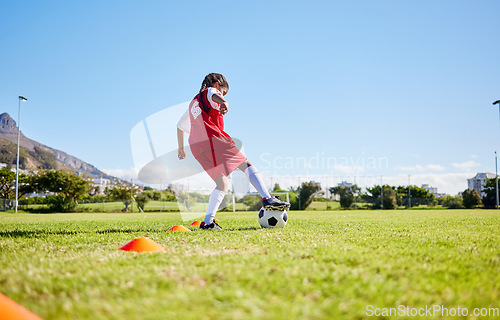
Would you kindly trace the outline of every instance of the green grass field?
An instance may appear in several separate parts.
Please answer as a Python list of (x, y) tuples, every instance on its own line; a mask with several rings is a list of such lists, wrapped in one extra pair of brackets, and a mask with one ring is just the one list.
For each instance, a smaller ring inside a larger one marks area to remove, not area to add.
[[(45, 319), (351, 319), (390, 318), (383, 316), (367, 315), (368, 310), (405, 306), (416, 309), (438, 305), (448, 308), (467, 308), (471, 319), (495, 318), (470, 316), (474, 308), (500, 308), (500, 212), (493, 210), (400, 210), (396, 211), (320, 211), (290, 212), (288, 226), (283, 229), (260, 229), (255, 213), (221, 213), (217, 215), (224, 230), (183, 233), (166, 232), (172, 225), (183, 224), (178, 213), (91, 214), (24, 214), (0, 213), (0, 291), (9, 297)], [(118, 248), (136, 237), (147, 236), (167, 248), (167, 252), (157, 253), (120, 252)], [(440, 314), (422, 318), (442, 318)]]

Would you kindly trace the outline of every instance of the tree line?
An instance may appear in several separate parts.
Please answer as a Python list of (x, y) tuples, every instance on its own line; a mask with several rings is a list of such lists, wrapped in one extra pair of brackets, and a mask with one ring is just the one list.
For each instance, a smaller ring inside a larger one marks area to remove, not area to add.
[[(146, 187), (140, 193), (138, 187), (131, 184), (122, 184), (101, 190), (84, 177), (70, 172), (54, 170), (40, 170), (31, 174), (19, 174), (19, 198), (32, 193), (42, 193), (48, 195), (41, 197), (33, 197), (23, 200), (30, 204), (46, 204), (50, 210), (57, 212), (65, 212), (74, 211), (81, 200), (88, 202), (100, 202), (121, 201), (124, 206), (122, 212), (130, 211), (132, 202), (136, 203), (138, 209), (143, 210), (149, 201), (177, 201), (184, 204), (189, 211), (193, 204), (200, 202), (208, 202), (208, 196), (193, 192), (187, 193), (179, 190), (175, 192), (171, 186), (161, 191)], [(436, 199), (434, 195), (425, 189), (415, 186), (398, 186), (380, 185), (369, 188), (363, 193), (358, 185), (329, 187), (330, 193), (339, 197), (341, 208), (346, 209), (352, 208), (355, 203), (363, 204), (361, 208), (382, 209), (395, 209), (399, 207), (413, 207), (423, 205), (432, 207), (438, 205), (449, 208), (473, 208), (481, 206), (485, 208), (496, 208), (495, 179), (488, 179), (483, 190), (485, 194), (482, 198), (477, 191), (466, 189), (461, 196), (448, 196)], [(287, 193), (291, 206), (291, 210), (304, 210), (309, 207), (314, 200), (325, 199), (321, 198), (324, 194), (319, 183), (311, 182), (302, 182), (299, 187), (284, 190), (276, 183), (272, 192)], [(7, 168), (1, 168), (0, 173), (0, 198), (4, 199), (4, 210), (12, 209), (15, 195), (15, 173)], [(251, 210), (257, 210), (262, 206), (261, 197), (248, 195), (236, 201), (242, 203)], [(230, 201), (229, 194), (225, 200), (227, 205)]]
[[(176, 190), (171, 186), (161, 191), (146, 186), (143, 191), (139, 192), (139, 187), (129, 184), (122, 184), (101, 190), (84, 177), (74, 173), (58, 170), (42, 169), (38, 171), (19, 175), (19, 190), (18, 195), (19, 199), (29, 194), (38, 193), (44, 196), (33, 196), (22, 201), (27, 204), (40, 204), (47, 205), (48, 210), (56, 212), (70, 212), (75, 210), (80, 201), (91, 202), (98, 202), (121, 201), (124, 206), (122, 212), (132, 211), (131, 205), (134, 201), (139, 210), (144, 210), (149, 201), (176, 201), (185, 205), (188, 210), (198, 202), (208, 202), (209, 195), (205, 195), (194, 192), (184, 192), (180, 190)], [(277, 183), (273, 192), (288, 192), (292, 210), (305, 210), (319, 193), (321, 189), (319, 184), (312, 182), (304, 182), (297, 188), (286, 191), (281, 189)], [(1, 168), (0, 173), (0, 196), (4, 201), (3, 205), (5, 210), (13, 209), (15, 196), (15, 173), (8, 168)], [(262, 204), (261, 198), (257, 196), (245, 196), (237, 201), (243, 203), (251, 210), (258, 210)], [(229, 194), (225, 200), (225, 207), (230, 201)]]
[(488, 179), (483, 189), (484, 194), (483, 198), (476, 190), (467, 189), (462, 192), (460, 196), (447, 196), (443, 198), (437, 198), (426, 189), (415, 186), (392, 186), (386, 185), (367, 188), (365, 193), (360, 193), (361, 189), (357, 185), (333, 187), (329, 189), (332, 194), (339, 196), (341, 207), (345, 209), (351, 208), (356, 200), (366, 203), (373, 209), (395, 209), (402, 206), (409, 207), (424, 205), (432, 207), (438, 205), (452, 209), (458, 209), (463, 208), (470, 209), (478, 207), (491, 208), (496, 208), (496, 196), (495, 179)]
[[(26, 195), (36, 193), (45, 195), (31, 198), (24, 200), (29, 204), (42, 204), (47, 205), (49, 210), (57, 212), (73, 212), (81, 200), (88, 202), (98, 202), (121, 201), (124, 205), (123, 211), (129, 211), (132, 201), (136, 201), (139, 207), (146, 200), (159, 198), (156, 191), (150, 191), (138, 194), (139, 187), (128, 184), (122, 184), (101, 190), (92, 184), (91, 181), (77, 174), (58, 170), (41, 170), (28, 174), (19, 174), (18, 195), (19, 199)], [(15, 195), (15, 173), (8, 168), (2, 168), (0, 171), (0, 197), (3, 201), (4, 210), (12, 209), (14, 205)], [(170, 190), (163, 193), (163, 199), (172, 201), (176, 198)]]

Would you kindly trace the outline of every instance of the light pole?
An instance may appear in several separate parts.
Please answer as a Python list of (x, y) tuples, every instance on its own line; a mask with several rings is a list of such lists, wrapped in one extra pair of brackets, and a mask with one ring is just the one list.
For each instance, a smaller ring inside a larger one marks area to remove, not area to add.
[(498, 104), (499, 106), (499, 119), (500, 117), (500, 100), (496, 100), (498, 101), (493, 102), (493, 106), (494, 105)]
[(18, 116), (18, 120), (17, 127), (18, 125), (17, 142), (17, 148), (16, 169), (16, 175), (15, 196), (15, 213), (17, 213), (18, 209), (18, 194), (19, 174), (19, 158), (20, 138), (20, 123), (21, 103), (23, 101), (27, 101), (26, 97), (20, 96), (17, 98), (19, 99)]
[(410, 175), (408, 175), (408, 203), (410, 210), (411, 208), (411, 192), (410, 179)]
[(497, 161), (497, 153), (495, 150), (495, 163), (496, 187), (496, 208), (498, 211), (499, 207), (499, 197), (498, 182), (498, 178)]
[[(499, 196), (498, 183), (498, 179), (497, 162), (497, 153), (495, 150), (495, 159), (496, 177), (496, 208), (499, 209)], [(498, 104), (499, 106), (499, 120), (500, 118), (500, 100), (496, 100), (498, 101), (493, 102), (493, 106), (494, 105)]]
[(381, 177), (381, 210), (384, 210), (383, 200), (384, 200), (383, 190), (383, 186), (382, 175)]

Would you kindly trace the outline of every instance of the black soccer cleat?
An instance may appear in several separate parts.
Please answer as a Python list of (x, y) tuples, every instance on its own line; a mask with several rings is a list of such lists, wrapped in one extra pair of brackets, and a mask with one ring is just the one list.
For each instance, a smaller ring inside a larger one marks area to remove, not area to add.
[(206, 224), (205, 222), (201, 222), (200, 227), (200, 229), (205, 230), (222, 230), (222, 228), (214, 221), (210, 224)]
[(284, 210), (290, 208), (290, 203), (281, 200), (277, 197), (274, 197), (273, 195), (273, 197), (263, 200), (263, 206), (265, 209), (276, 210)]

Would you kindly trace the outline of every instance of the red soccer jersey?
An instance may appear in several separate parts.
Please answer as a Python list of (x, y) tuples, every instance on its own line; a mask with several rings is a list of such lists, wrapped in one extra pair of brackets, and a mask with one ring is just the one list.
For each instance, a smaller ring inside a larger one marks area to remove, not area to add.
[[(189, 112), (191, 127), (189, 139), (190, 145), (198, 144), (209, 141), (213, 137), (230, 137), (224, 130), (224, 124), (223, 115), (219, 112), (220, 106), (212, 100), (212, 95), (215, 94), (223, 95), (220, 91), (210, 86), (209, 88), (196, 96), (189, 105)], [(204, 111), (200, 102), (200, 96), (204, 101), (209, 110)]]
[[(246, 157), (239, 151), (231, 137), (224, 131), (224, 125), (223, 116), (220, 112), (220, 106), (212, 100), (212, 95), (215, 94), (223, 95), (220, 91), (212, 87), (209, 87), (194, 98), (190, 104), (188, 109), (190, 121), (189, 145), (193, 155), (207, 172), (214, 180), (220, 175), (228, 176), (233, 171), (242, 163), (246, 161)], [(204, 103), (207, 108), (204, 111), (199, 99), (204, 99)]]

